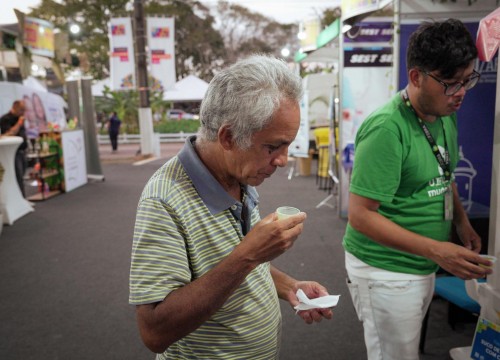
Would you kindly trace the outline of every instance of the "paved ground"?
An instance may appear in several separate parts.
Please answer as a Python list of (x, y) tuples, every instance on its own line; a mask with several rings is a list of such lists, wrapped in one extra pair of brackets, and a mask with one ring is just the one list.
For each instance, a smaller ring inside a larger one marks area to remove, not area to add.
[[(127, 162), (138, 161), (143, 159), (138, 152), (140, 148), (139, 144), (119, 144), (117, 151), (113, 152), (110, 144), (104, 144), (99, 146), (100, 159), (102, 163), (108, 163)], [(182, 146), (182, 143), (161, 143), (160, 157), (165, 159), (174, 156), (179, 150)]]
[[(175, 154), (183, 144), (162, 144), (160, 158), (139, 166), (133, 166), (138, 146), (120, 144), (117, 153), (112, 153), (109, 145), (100, 146), (100, 152), (105, 181), (91, 181), (84, 186), (35, 205), (35, 211), (19, 219), (11, 226), (5, 226), (0, 237), (0, 360), (109, 359), (126, 360), (153, 359), (154, 355), (145, 348), (140, 340), (135, 321), (134, 308), (127, 304), (131, 240), (137, 201), (146, 181), (165, 160)], [(304, 324), (287, 304), (282, 304), (283, 322), (282, 360), (365, 360), (366, 356), (361, 326), (356, 317), (345, 283), (344, 254), (341, 243), (346, 221), (337, 217), (336, 209), (326, 206), (316, 207), (328, 194), (317, 189), (315, 176), (296, 176), (288, 180), (288, 169), (281, 169), (259, 187), (261, 212), (263, 217), (284, 204), (298, 207), (309, 214), (304, 231), (291, 250), (273, 262), (275, 266), (297, 278), (315, 280), (325, 285), (332, 294), (341, 294), (340, 301), (334, 312), (334, 319), (309, 326)], [(427, 338), (426, 353), (421, 360), (446, 360), (451, 347), (470, 345), (475, 324), (459, 324), (454, 330), (447, 324), (447, 304), (437, 299), (433, 302)]]

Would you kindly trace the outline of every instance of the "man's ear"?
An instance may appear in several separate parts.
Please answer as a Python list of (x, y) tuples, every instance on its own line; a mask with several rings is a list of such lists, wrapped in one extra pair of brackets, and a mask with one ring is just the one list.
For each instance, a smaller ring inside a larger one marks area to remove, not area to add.
[(418, 88), (420, 85), (421, 76), (421, 72), (417, 69), (415, 68), (409, 69), (408, 80), (413, 86)]
[(221, 145), (225, 150), (232, 150), (235, 145), (233, 138), (232, 130), (228, 127), (228, 126), (224, 125), (219, 129), (218, 134), (218, 138)]

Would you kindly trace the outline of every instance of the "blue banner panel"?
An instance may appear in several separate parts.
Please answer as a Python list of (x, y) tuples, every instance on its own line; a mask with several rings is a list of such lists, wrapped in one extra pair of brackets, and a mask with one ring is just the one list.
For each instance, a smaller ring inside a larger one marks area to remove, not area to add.
[(344, 40), (345, 43), (352, 43), (367, 42), (371, 43), (376, 42), (381, 42), (388, 43), (392, 41), (393, 33), (393, 27), (392, 22), (374, 22), (364, 21), (355, 24), (350, 30), (345, 33)]
[(348, 50), (346, 49), (344, 52), (344, 67), (388, 67), (392, 66), (392, 48), (368, 49), (354, 48), (356, 49)]

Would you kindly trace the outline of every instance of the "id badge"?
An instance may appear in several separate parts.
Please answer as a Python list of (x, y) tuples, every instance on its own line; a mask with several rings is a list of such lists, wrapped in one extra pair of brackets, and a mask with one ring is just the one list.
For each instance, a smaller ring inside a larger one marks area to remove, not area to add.
[(444, 195), (444, 220), (453, 220), (453, 192), (451, 186), (448, 186), (448, 187)]

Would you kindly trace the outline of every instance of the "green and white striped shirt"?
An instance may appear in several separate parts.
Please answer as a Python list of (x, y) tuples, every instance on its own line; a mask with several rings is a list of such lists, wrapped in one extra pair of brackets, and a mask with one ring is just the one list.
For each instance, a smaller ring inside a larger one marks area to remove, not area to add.
[[(137, 305), (162, 301), (169, 293), (190, 283), (212, 269), (238, 245), (243, 237), (241, 221), (242, 204), (230, 196), (215, 179), (197, 156), (192, 144), (196, 137), (191, 137), (178, 155), (166, 163), (151, 177), (144, 190), (139, 202), (134, 233), (130, 279), (130, 304)], [(198, 329), (171, 345), (165, 353), (157, 355), (157, 359), (278, 359), (281, 322), (281, 317), (277, 293), (270, 272), (270, 263), (265, 263), (254, 269), (220, 309)], [(244, 205), (251, 215), (251, 227), (260, 220), (257, 203), (258, 195), (253, 187), (245, 187)]]

